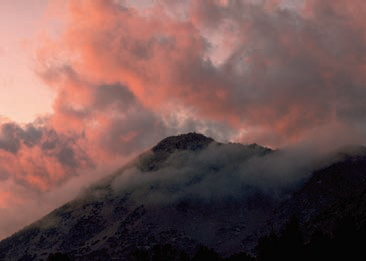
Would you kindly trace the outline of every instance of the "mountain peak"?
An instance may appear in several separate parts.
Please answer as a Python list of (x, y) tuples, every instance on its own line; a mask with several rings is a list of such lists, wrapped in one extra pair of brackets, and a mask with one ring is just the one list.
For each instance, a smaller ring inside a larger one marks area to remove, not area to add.
[(166, 138), (161, 141), (155, 146), (152, 149), (153, 152), (168, 152), (170, 153), (177, 150), (196, 150), (201, 149), (207, 147), (210, 143), (215, 141), (211, 138), (207, 137), (202, 134), (196, 133), (186, 133), (188, 134), (183, 134), (175, 136), (171, 136)]

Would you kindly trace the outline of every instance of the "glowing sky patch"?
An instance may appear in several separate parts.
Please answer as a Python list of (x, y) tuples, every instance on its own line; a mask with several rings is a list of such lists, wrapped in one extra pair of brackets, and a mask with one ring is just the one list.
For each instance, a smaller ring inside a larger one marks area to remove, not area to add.
[(29, 122), (35, 119), (37, 115), (41, 115), (52, 111), (52, 103), (54, 96), (52, 92), (44, 85), (34, 71), (34, 49), (38, 34), (42, 28), (43, 24), (44, 13), (47, 6), (47, 1), (41, 0), (32, 1), (12, 0), (6, 0), (1, 2), (0, 15), (0, 30), (1, 34), (0, 41), (0, 115), (18, 121), (25, 122)]

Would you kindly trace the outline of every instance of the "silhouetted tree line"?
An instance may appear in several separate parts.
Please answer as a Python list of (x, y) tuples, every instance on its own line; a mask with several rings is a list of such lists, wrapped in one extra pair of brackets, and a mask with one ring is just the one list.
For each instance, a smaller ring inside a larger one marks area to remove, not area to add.
[[(241, 252), (226, 258), (221, 257), (214, 249), (203, 246), (198, 246), (192, 258), (184, 251), (178, 250), (169, 244), (161, 245), (156, 245), (149, 250), (139, 249), (132, 250), (128, 257), (128, 260), (135, 261), (200, 261), (204, 260), (213, 261), (220, 261), (224, 260), (229, 261), (263, 261), (282, 260), (280, 261), (295, 260), (299, 261), (306, 260), (350, 260), (355, 261), (362, 260), (366, 260), (366, 229), (365, 222), (357, 228), (355, 219), (349, 215), (338, 221), (333, 231), (329, 234), (325, 234), (320, 230), (315, 231), (308, 242), (304, 242), (304, 235), (298, 218), (294, 216), (290, 218), (278, 235), (274, 233), (268, 235), (260, 238), (256, 247), (256, 257)], [(54, 254), (50, 254), (47, 261), (73, 261), (67, 255), (59, 253)], [(106, 256), (107, 260), (111, 257)]]

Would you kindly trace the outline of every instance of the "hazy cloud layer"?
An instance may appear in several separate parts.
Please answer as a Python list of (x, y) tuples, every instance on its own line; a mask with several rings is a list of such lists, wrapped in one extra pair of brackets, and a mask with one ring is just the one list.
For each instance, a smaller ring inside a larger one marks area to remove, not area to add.
[[(292, 191), (308, 178), (312, 172), (341, 159), (342, 154), (326, 154), (303, 147), (289, 148), (284, 150), (272, 151), (254, 144), (245, 146), (233, 143), (225, 144), (220, 144), (213, 142), (205, 149), (201, 151), (177, 151), (171, 154), (164, 162), (159, 164), (159, 168), (151, 171), (146, 171), (146, 160), (150, 155), (146, 155), (136, 164), (119, 172), (111, 181), (112, 190), (117, 194), (129, 193), (131, 198), (141, 204), (178, 203), (183, 200), (195, 201), (212, 203), (229, 200), (238, 200), (242, 201), (255, 195), (265, 195), (277, 200), (288, 197), (288, 193)], [(355, 147), (343, 150), (350, 154), (361, 153)]]

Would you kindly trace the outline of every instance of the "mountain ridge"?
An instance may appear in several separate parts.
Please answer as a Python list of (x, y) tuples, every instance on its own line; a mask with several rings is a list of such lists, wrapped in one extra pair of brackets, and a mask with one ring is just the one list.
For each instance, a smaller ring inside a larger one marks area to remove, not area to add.
[[(270, 159), (278, 155), (273, 150), (254, 144), (248, 145), (219, 143), (201, 134), (190, 133), (166, 138), (103, 181), (92, 186), (79, 197), (54, 210), (46, 216), (0, 242), (0, 260), (20, 260), (25, 256), (34, 260), (45, 259), (50, 253), (60, 251), (68, 254), (78, 260), (93, 260), (99, 256), (119, 257), (123, 260), (127, 260), (128, 254), (136, 248), (149, 249), (157, 244), (170, 244), (191, 254), (195, 246), (202, 244), (211, 247), (225, 257), (239, 251), (252, 252), (260, 237), (269, 233), (274, 226), (279, 228), (298, 206), (302, 207), (300, 214), (304, 221), (313, 219), (325, 209), (321, 209), (315, 214), (310, 211), (314, 207), (327, 207), (316, 202), (316, 198), (311, 197), (317, 184), (316, 177), (333, 175), (332, 169), (337, 163), (316, 172), (297, 190), (288, 192), (287, 197), (273, 197), (262, 183), (271, 176), (258, 175), (258, 170), (265, 171), (272, 168)], [(355, 156), (361, 163), (361, 170), (364, 158), (360, 156)], [(302, 192), (310, 203), (304, 204)], [(348, 171), (346, 167), (341, 170), (343, 176), (347, 178), (343, 173)], [(251, 170), (254, 166), (259, 169)]]

